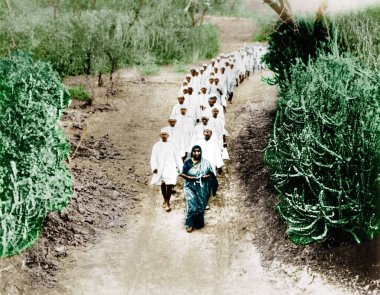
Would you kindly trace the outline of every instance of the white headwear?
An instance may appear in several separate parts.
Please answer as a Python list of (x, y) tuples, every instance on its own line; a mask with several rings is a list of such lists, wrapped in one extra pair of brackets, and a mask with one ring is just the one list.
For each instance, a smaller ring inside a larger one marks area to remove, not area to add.
[(165, 128), (161, 128), (161, 133), (160, 131), (161, 135), (163, 133), (169, 133), (169, 131), (167, 127), (163, 127)]

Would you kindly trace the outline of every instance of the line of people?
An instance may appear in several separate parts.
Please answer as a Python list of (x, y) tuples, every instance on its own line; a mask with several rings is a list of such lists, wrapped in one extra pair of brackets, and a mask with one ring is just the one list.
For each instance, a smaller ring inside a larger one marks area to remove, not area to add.
[(150, 164), (153, 174), (151, 184), (159, 185), (164, 199), (162, 206), (167, 212), (171, 212), (170, 199), (179, 176), (185, 179), (184, 191), (186, 202), (186, 215), (185, 226), (189, 233), (195, 228), (200, 228), (204, 226), (204, 211), (209, 209), (208, 202), (210, 195), (216, 195), (218, 185), (217, 176), (223, 173), (224, 160), (229, 160), (226, 139), (228, 133), (225, 127), (226, 123), (225, 114), (227, 110), (228, 103), (232, 103), (235, 89), (256, 70), (262, 71), (263, 67), (261, 58), (266, 51), (266, 47), (259, 45), (243, 46), (238, 50), (228, 54), (221, 54), (209, 64), (204, 64), (198, 69), (192, 68), (180, 87), (177, 99), (178, 101), (173, 107), (168, 120), (168, 125), (160, 130), (160, 141), (154, 144), (152, 151)]

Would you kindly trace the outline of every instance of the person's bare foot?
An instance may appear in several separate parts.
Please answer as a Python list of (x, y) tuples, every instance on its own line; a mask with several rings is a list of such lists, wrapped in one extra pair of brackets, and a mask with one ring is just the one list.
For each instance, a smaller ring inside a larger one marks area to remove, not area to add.
[(166, 212), (170, 212), (171, 210), (169, 203), (165, 203), (165, 210)]
[(189, 234), (190, 233), (193, 231), (193, 228), (191, 227), (187, 227), (186, 230)]

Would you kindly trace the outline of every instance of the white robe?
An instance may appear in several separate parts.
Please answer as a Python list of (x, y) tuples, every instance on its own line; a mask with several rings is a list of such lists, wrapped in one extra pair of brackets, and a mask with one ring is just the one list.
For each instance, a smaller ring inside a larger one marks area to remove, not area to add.
[(204, 138), (204, 129), (206, 128), (210, 128), (212, 132), (212, 135), (210, 139), (216, 142), (218, 142), (217, 134), (215, 129), (210, 125), (209, 124), (205, 126), (203, 123), (199, 123), (199, 124), (195, 126), (191, 139), (190, 144), (188, 148), (188, 151), (189, 153), (197, 140), (200, 139)]
[(162, 180), (168, 185), (175, 185), (177, 181), (177, 177), (180, 172), (181, 174), (183, 164), (182, 160), (177, 150), (174, 145), (170, 142), (164, 142), (160, 141), (154, 144), (152, 151), (150, 163), (152, 172), (156, 169), (159, 171), (153, 175), (151, 183), (152, 184), (160, 185)]
[(221, 151), (223, 148), (223, 136), (229, 135), (225, 128), (223, 120), (218, 116), (217, 118), (211, 117), (209, 120), (208, 124), (212, 126), (213, 126), (217, 136), (218, 142)]
[(194, 131), (194, 127), (193, 120), (190, 116), (180, 114), (175, 117), (177, 121), (176, 126), (177, 127), (181, 130), (179, 131), (182, 132), (184, 140), (185, 149), (187, 152), (190, 145), (192, 135)]
[(190, 94), (187, 99), (188, 103), (188, 110), (187, 112), (188, 116), (192, 117), (195, 125), (197, 119), (199, 118), (200, 113), (200, 109), (199, 98), (197, 94), (193, 93), (192, 93), (191, 97)]
[(202, 111), (201, 116), (208, 116), (206, 117), (211, 118), (212, 116), (212, 109), (217, 108), (219, 111), (218, 117), (222, 119), (222, 120), (225, 125), (225, 119), (224, 110), (222, 106), (218, 104), (215, 103), (213, 107), (212, 107), (208, 104), (206, 108)]
[(185, 102), (182, 105), (178, 103), (173, 106), (172, 111), (170, 117), (177, 117), (175, 116), (180, 115), (180, 108), (184, 106), (188, 107), (187, 106)]
[(167, 126), (166, 128), (168, 132), (169, 136), (168, 141), (173, 143), (179, 153), (181, 157), (184, 157), (185, 155), (186, 150), (187, 146), (185, 146), (184, 134), (182, 132), (180, 128), (179, 129), (177, 125), (175, 127)]
[(203, 139), (198, 139), (195, 144), (200, 146), (202, 150), (202, 157), (208, 160), (210, 163), (213, 169), (214, 174), (217, 175), (215, 167), (218, 168), (222, 167), (224, 164), (221, 155), (221, 151), (220, 151), (218, 143), (216, 141), (209, 139), (207, 142), (204, 137)]

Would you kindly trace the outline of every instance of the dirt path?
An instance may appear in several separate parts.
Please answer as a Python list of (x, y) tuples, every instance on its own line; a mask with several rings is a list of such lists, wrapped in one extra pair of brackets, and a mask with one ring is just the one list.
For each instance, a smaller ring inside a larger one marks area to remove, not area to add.
[[(133, 71), (121, 71), (117, 88), (121, 90), (114, 98), (98, 98), (96, 104), (110, 103), (118, 111), (98, 113), (88, 118), (87, 123), (89, 127), (86, 137), (93, 136), (97, 138), (107, 135), (109, 139), (123, 158), (105, 162), (101, 165), (92, 159), (80, 158), (73, 160), (79, 166), (103, 171), (118, 187), (126, 187), (140, 201), (129, 214), (127, 227), (101, 231), (97, 243), (84, 247), (79, 247), (69, 250), (52, 288), (40, 287), (31, 289), (24, 285), (23, 288), (7, 288), (16, 294), (154, 294), (346, 294), (342, 290), (324, 280), (317, 274), (310, 272), (299, 266), (281, 265), (281, 273), (270, 267), (263, 267), (261, 256), (253, 242), (261, 233), (256, 231), (256, 219), (246, 202), (249, 192), (241, 185), (237, 162), (227, 164), (218, 195), (210, 200), (211, 210), (206, 213), (206, 228), (189, 234), (184, 229), (185, 204), (180, 187), (172, 202), (173, 211), (168, 214), (161, 207), (161, 197), (158, 188), (147, 186), (150, 179), (149, 159), (152, 145), (157, 141), (160, 128), (165, 125), (183, 76), (174, 72), (172, 67), (165, 67), (155, 76), (142, 79)], [(230, 134), (229, 143), (232, 147), (239, 138), (252, 114), (249, 109), (273, 109), (276, 98), (275, 88), (263, 84), (257, 74), (236, 90), (234, 104), (227, 109), (227, 127)], [(249, 36), (255, 27), (254, 21), (240, 18), (210, 18), (222, 31), (222, 51), (234, 50), (238, 45), (249, 41)], [(231, 157), (235, 160), (240, 157), (239, 153), (234, 154), (235, 149), (231, 149)]]

